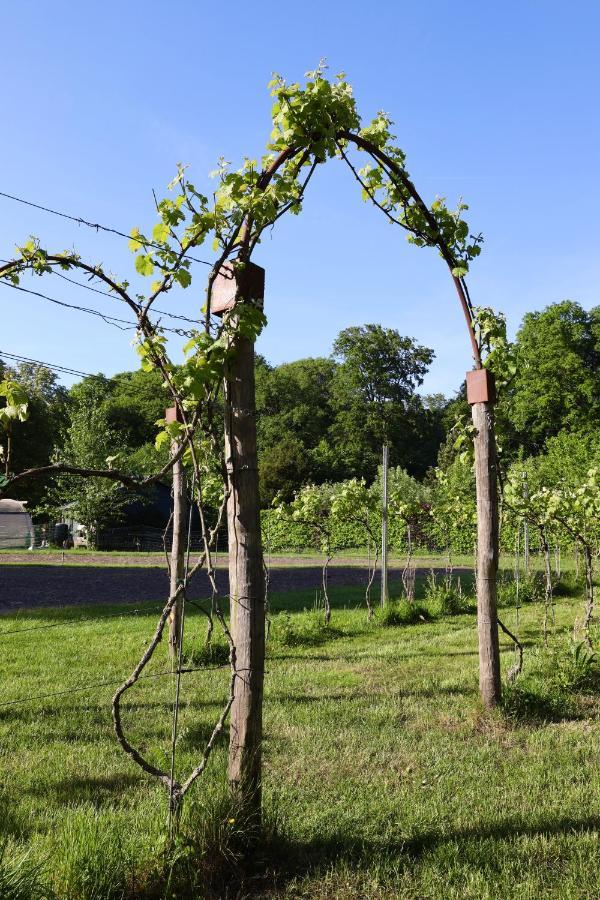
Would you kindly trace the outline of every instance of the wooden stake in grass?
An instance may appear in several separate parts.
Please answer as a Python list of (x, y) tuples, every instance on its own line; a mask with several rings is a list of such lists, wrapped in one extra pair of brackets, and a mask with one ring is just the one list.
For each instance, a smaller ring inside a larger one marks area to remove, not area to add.
[[(185, 577), (185, 555), (187, 515), (186, 480), (182, 461), (179, 457), (173, 465), (173, 498), (172, 541), (170, 559), (170, 597), (174, 596)], [(169, 617), (169, 630), (168, 643), (169, 655), (172, 661), (176, 661), (178, 657), (183, 598), (180, 594), (173, 607)], [(177, 421), (177, 410), (175, 406), (166, 410), (166, 421)], [(178, 444), (175, 440), (172, 445), (172, 455), (176, 455), (179, 449)]]
[(475, 430), (474, 442), (477, 503), (477, 614), (480, 664), (479, 673), (481, 698), (486, 708), (492, 708), (501, 701), (501, 688), (497, 610), (498, 525), (497, 469), (493, 411), (494, 393), (493, 377), (487, 369), (478, 369), (467, 373), (467, 395), (472, 411), (472, 419)]

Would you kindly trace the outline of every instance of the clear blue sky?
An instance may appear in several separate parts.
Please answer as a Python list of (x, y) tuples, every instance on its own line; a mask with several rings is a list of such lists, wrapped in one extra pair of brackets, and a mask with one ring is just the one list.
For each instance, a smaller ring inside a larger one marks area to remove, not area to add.
[[(470, 205), (468, 222), (487, 239), (469, 279), (474, 301), (506, 312), (513, 332), (525, 312), (567, 297), (588, 308), (599, 303), (600, 130), (598, 108), (600, 81), (600, 3), (546, 0), (382, 2), (370, 5), (337, 0), (292, 4), (168, 2), (22, 2), (3, 5), (1, 73), (3, 136), (0, 146), (0, 190), (124, 230), (153, 223), (152, 188), (162, 194), (179, 161), (188, 162), (195, 184), (210, 186), (206, 177), (221, 154), (234, 163), (261, 153), (268, 137), (270, 99), (265, 86), (274, 70), (296, 80), (326, 56), (332, 72), (346, 71), (365, 121), (381, 108), (391, 113), (414, 180), (427, 199), (444, 194), (452, 204), (461, 195)], [(436, 358), (423, 390), (453, 393), (470, 364), (466, 330), (443, 262), (431, 251), (414, 248), (375, 210), (362, 203), (350, 172), (334, 161), (315, 177), (301, 217), (282, 220), (254, 257), (267, 271), (267, 327), (258, 348), (272, 363), (328, 353), (338, 330), (353, 324), (381, 322), (435, 349)], [(127, 335), (79, 314), (0, 286), (0, 349), (92, 372), (114, 373), (138, 365)], [(0, 198), (0, 257), (12, 257), (14, 244), (34, 233), (50, 248), (71, 247), (125, 277), (133, 270), (127, 243)], [(118, 305), (49, 277), (32, 285), (53, 296), (126, 315)], [(203, 301), (205, 270), (199, 266), (192, 288), (169, 298), (173, 310), (193, 315)]]

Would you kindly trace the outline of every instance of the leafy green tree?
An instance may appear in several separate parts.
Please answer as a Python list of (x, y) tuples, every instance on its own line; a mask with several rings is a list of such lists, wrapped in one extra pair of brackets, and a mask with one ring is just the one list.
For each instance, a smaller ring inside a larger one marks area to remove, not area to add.
[(274, 445), (263, 450), (259, 455), (259, 463), (261, 502), (263, 507), (268, 507), (277, 495), (287, 502), (292, 500), (295, 491), (304, 483), (309, 482), (311, 475), (311, 469), (305, 446), (298, 440), (292, 437), (284, 437)]
[[(57, 377), (48, 367), (27, 363), (21, 363), (13, 367), (4, 365), (0, 359), (0, 378), (19, 384), (27, 399), (27, 414), (24, 421), (18, 418), (13, 420), (11, 430), (11, 468), (15, 472), (46, 465), (51, 461), (55, 449), (62, 444), (68, 419), (68, 391), (58, 383)], [(20, 482), (11, 492), (15, 498), (27, 502), (32, 512), (44, 501), (46, 489), (41, 481)]]
[(172, 405), (160, 374), (157, 370), (145, 371), (141, 369), (135, 371), (119, 373), (111, 378), (108, 384), (109, 388), (106, 398), (103, 402), (109, 427), (119, 434), (122, 441), (126, 446), (135, 449), (148, 445), (154, 445), (156, 433), (156, 422), (164, 417), (165, 408)]
[(374, 549), (374, 556), (372, 564), (369, 568), (365, 596), (365, 601), (368, 612), (368, 619), (372, 620), (373, 610), (371, 602), (371, 591), (378, 563), (381, 540), (381, 500), (375, 484), (369, 489), (363, 479), (350, 479), (350, 480), (334, 486), (331, 509), (331, 516), (334, 522), (342, 523), (347, 522), (354, 522), (360, 527), (363, 544), (367, 544)]
[(0, 458), (4, 463), (6, 477), (12, 470), (13, 427), (15, 422), (25, 422), (28, 417), (29, 398), (22, 385), (18, 382), (6, 377), (0, 384), (0, 398), (4, 399), (4, 403), (0, 408), (0, 426), (4, 433), (4, 444), (0, 445)]
[(415, 391), (421, 383), (433, 358), (433, 350), (416, 344), (411, 338), (401, 336), (397, 331), (374, 324), (350, 327), (342, 331), (334, 343), (333, 356), (339, 363), (335, 373), (332, 393), (335, 407), (335, 420), (331, 430), (331, 437), (349, 474), (360, 474), (372, 478), (376, 473), (383, 443), (390, 443), (392, 465), (400, 464), (414, 471), (418, 466), (421, 433), (427, 430), (427, 412)]
[(510, 440), (514, 451), (521, 445), (527, 454), (540, 452), (548, 438), (556, 435), (563, 429), (573, 430), (595, 429), (600, 419), (600, 306), (588, 312), (571, 300), (550, 305), (540, 312), (526, 313), (516, 339), (516, 372), (508, 392), (508, 417), (514, 430)]
[(268, 505), (280, 491), (285, 499), (291, 500), (294, 492), (307, 482), (321, 482), (335, 477), (331, 470), (332, 460), (327, 443), (327, 432), (334, 418), (331, 403), (331, 389), (335, 364), (333, 360), (321, 358), (303, 359), (273, 367), (259, 357), (256, 368), (257, 431), (261, 482), (261, 497), (263, 505)]
[[(109, 389), (102, 378), (89, 378), (73, 387), (71, 394), (70, 419), (65, 445), (64, 454), (71, 464), (86, 469), (111, 468), (113, 463), (118, 461), (123, 449), (118, 437), (109, 424), (103, 402)], [(59, 479), (54, 497), (57, 505), (70, 503), (74, 504), (75, 517), (86, 527), (89, 544), (95, 547), (99, 531), (107, 524), (117, 521), (126, 496), (117, 483), (103, 478), (83, 478), (63, 475)]]

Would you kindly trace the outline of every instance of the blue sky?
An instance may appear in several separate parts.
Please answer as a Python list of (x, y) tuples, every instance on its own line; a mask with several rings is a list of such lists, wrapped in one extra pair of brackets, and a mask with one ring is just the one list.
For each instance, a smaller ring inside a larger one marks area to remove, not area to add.
[[(91, 4), (21, 0), (2, 9), (3, 50), (0, 65), (4, 127), (0, 150), (0, 190), (124, 230), (153, 224), (152, 188), (161, 196), (179, 161), (188, 163), (195, 185), (210, 187), (207, 175), (221, 154), (236, 165), (244, 155), (259, 156), (268, 140), (270, 99), (266, 87), (273, 70), (299, 80), (325, 56), (333, 73), (346, 71), (365, 122), (381, 107), (390, 113), (416, 185), (429, 201), (442, 194), (452, 204), (461, 196), (469, 203), (468, 224), (486, 237), (482, 255), (473, 265), (470, 284), (474, 301), (506, 312), (513, 333), (525, 312), (568, 297), (588, 308), (599, 303), (600, 124), (598, 115), (600, 3), (542, 0), (496, 3), (441, 0), (363, 4), (337, 0), (289, 5), (132, 2)], [(267, 270), (266, 310), (270, 321), (258, 348), (273, 363), (329, 353), (335, 334), (348, 325), (381, 322), (435, 349), (436, 359), (422, 389), (453, 394), (470, 364), (467, 334), (445, 265), (433, 251), (415, 248), (377, 211), (363, 204), (351, 175), (341, 163), (332, 162), (315, 176), (301, 216), (282, 220), (254, 256)], [(0, 286), (0, 349), (92, 372), (114, 373), (138, 365), (127, 335), (93, 319)], [(0, 257), (12, 257), (14, 244), (36, 233), (49, 248), (75, 247), (83, 256), (127, 277), (134, 269), (126, 242), (0, 198)], [(51, 277), (30, 286), (56, 297), (128, 317), (117, 304)], [(169, 297), (171, 310), (193, 316), (203, 301), (205, 269), (198, 265), (192, 288)]]

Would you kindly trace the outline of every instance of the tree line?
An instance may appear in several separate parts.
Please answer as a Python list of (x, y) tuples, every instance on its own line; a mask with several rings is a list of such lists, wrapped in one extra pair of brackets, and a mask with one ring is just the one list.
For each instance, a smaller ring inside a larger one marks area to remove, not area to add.
[[(393, 329), (369, 323), (340, 331), (329, 357), (312, 357), (272, 366), (260, 355), (256, 361), (257, 424), (262, 508), (269, 509), (275, 500), (291, 501), (303, 485), (333, 483), (359, 478), (372, 485), (377, 476), (383, 442), (389, 443), (391, 468), (401, 468), (429, 497), (436, 496), (441, 509), (444, 493), (474, 498), (473, 478), (456, 445), (456, 422), (469, 416), (464, 384), (459, 386), (453, 398), (418, 393), (435, 353)], [(17, 382), (27, 395), (28, 418), (11, 423), (12, 465), (16, 471), (47, 464), (59, 455), (80, 466), (103, 467), (108, 460), (133, 473), (148, 474), (166, 461), (168, 450), (155, 447), (156, 424), (169, 401), (159, 372), (140, 369), (107, 377), (87, 377), (66, 390), (51, 369), (25, 362), (11, 367), (0, 359), (0, 382)], [(514, 372), (504, 387), (497, 412), (502, 465), (506, 468), (540, 456), (570, 440), (582, 455), (593, 446), (600, 422), (600, 306), (586, 312), (577, 302), (565, 301), (526, 314), (514, 342)], [(15, 486), (15, 498), (25, 500), (39, 520), (53, 516), (65, 503), (76, 503), (81, 521), (103, 524), (116, 517), (125, 492), (115, 484), (89, 481), (63, 475), (47, 481), (31, 480)], [(458, 519), (438, 517), (440, 538), (450, 530), (457, 549), (465, 549), (470, 539)]]

